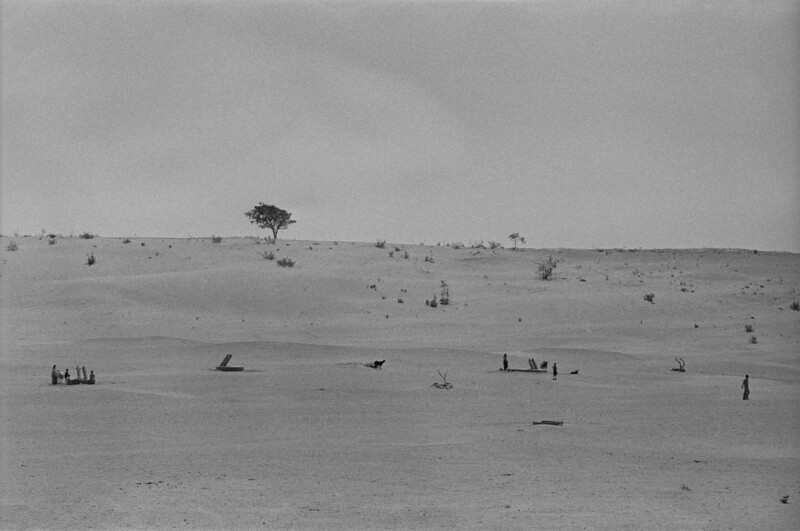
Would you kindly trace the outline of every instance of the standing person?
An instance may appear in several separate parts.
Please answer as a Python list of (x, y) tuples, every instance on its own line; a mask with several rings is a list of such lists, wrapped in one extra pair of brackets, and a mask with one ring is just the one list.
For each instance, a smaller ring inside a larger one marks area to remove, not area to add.
[(743, 400), (749, 400), (749, 375), (746, 375), (744, 380), (743, 380), (741, 388), (743, 388), (744, 389)]
[(69, 384), (70, 378), (69, 369), (66, 369), (65, 372), (64, 377), (66, 385), (67, 384)]
[(507, 371), (508, 369), (508, 363), (507, 354), (504, 353), (503, 358), (503, 371)]
[(90, 373), (89, 379), (91, 383), (94, 383), (95, 381), (95, 375), (93, 371), (93, 369)]
[(51, 376), (51, 381), (54, 386), (58, 383), (58, 373), (55, 364), (52, 369)]
[(555, 362), (553, 365), (553, 380), (556, 380), (557, 378), (558, 371), (557, 370), (557, 365)]

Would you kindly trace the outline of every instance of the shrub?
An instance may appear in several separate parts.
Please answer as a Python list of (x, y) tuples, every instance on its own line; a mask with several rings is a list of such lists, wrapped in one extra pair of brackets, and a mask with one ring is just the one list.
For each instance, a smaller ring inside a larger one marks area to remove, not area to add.
[(222, 237), (212, 235), (211, 240), (213, 244), (218, 244), (222, 242)]
[(270, 251), (263, 251), (260, 255), (263, 259), (272, 261), (275, 257), (274, 252)]
[(393, 258), (394, 256), (394, 251), (389, 251), (389, 256)]
[(462, 242), (458, 241), (451, 244), (451, 247), (454, 249), (459, 249), (463, 248), (464, 244)]
[(432, 308), (436, 308), (438, 305), (437, 296), (436, 298), (435, 294), (431, 300), (426, 300), (426, 305)]
[(13, 252), (18, 250), (18, 246), (15, 242), (11, 241), (6, 248), (7, 251), (9, 251)]
[[(408, 259), (409, 257), (409, 253), (406, 251), (404, 251), (403, 255), (404, 259)], [(797, 304), (796, 302), (795, 304)]]
[(434, 263), (433, 257), (431, 256), (426, 256), (424, 260), (426, 262), (430, 263)]
[(754, 335), (750, 337), (749, 342), (752, 344), (757, 344), (757, 337)]
[(50, 233), (47, 235), (49, 239), (54, 239), (58, 236), (54, 233)]
[(95, 236), (92, 234), (88, 232), (85, 232), (81, 234), (80, 233), (79, 238), (86, 239), (93, 239)]
[(278, 266), (283, 267), (287, 267), (292, 268), (295, 264), (295, 262), (291, 259), (287, 257), (283, 257), (285, 258), (282, 258), (276, 262)]
[(397, 303), (402, 304), (404, 303), (404, 300), (402, 298), (398, 298), (397, 301)]
[(450, 300), (449, 295), (449, 286), (445, 281), (441, 281), (441, 290), (440, 297), (439, 301), (441, 305), (446, 306), (444, 305), (449, 305)]
[(792, 309), (794, 311), (800, 311), (800, 305), (797, 301), (790, 303), (790, 309)]
[(122, 243), (125, 244), (131, 243), (131, 240), (128, 238), (126, 238), (122, 240)]
[(94, 265), (96, 263), (96, 259), (93, 253), (93, 251), (91, 254), (87, 256), (87, 265), (90, 266)]
[(752, 325), (748, 324), (746, 325), (745, 326), (745, 331), (748, 333), (752, 333), (753, 331), (754, 330)]
[(486, 249), (486, 247), (483, 242), (482, 240), (480, 241), (471, 243), (470, 247), (473, 249)]
[(377, 240), (374, 246), (380, 249), (381, 249), (385, 248), (386, 242), (385, 240)]
[(538, 274), (540, 279), (545, 280), (550, 280), (552, 277), (552, 275), (557, 266), (559, 261), (549, 256), (547, 261), (543, 262), (538, 265)]
[(644, 299), (652, 304), (654, 304), (654, 300), (655, 294), (651, 293), (644, 295)]
[(501, 249), (504, 247), (498, 242), (494, 241), (490, 241), (488, 242), (490, 250)]
[(49, 245), (53, 245), (57, 243), (57, 240), (55, 239), (48, 239), (48, 243)]

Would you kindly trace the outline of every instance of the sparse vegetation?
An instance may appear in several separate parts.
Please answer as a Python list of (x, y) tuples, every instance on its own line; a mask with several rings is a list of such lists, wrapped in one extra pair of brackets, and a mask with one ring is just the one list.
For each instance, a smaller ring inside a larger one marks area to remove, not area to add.
[(447, 371), (443, 374), (440, 370), (436, 370), (442, 380), (442, 383), (436, 382), (431, 386), (436, 388), (448, 390), (453, 388), (453, 385), (447, 381)]
[(19, 250), (17, 249), (19, 248), (17, 243), (12, 241), (7, 245), (6, 250), (12, 252)]
[(128, 244), (131, 243), (131, 240), (128, 238), (126, 238), (122, 240), (123, 245), (124, 244)]
[(503, 247), (501, 243), (494, 241), (490, 241), (488, 243), (491, 250), (500, 249), (504, 248)]
[(375, 244), (375, 247), (381, 249), (385, 248), (386, 242), (385, 240), (377, 240)]
[(750, 337), (749, 342), (752, 344), (757, 344), (758, 342), (757, 337), (754, 335)]
[(539, 263), (538, 268), (538, 275), (540, 279), (545, 280), (551, 280), (554, 271), (558, 265), (559, 261), (551, 256), (549, 256), (546, 262)]
[(285, 258), (282, 258), (276, 262), (278, 266), (282, 267), (286, 267), (290, 268), (294, 266), (295, 262), (291, 259), (287, 257), (283, 257)]
[(745, 325), (745, 331), (748, 333), (752, 333), (754, 330), (753, 326), (749, 324)]
[(438, 301), (436, 295), (434, 295), (432, 299), (428, 300), (425, 301), (426, 306), (428, 306), (432, 308), (434, 308), (438, 307)]
[(650, 302), (651, 304), (655, 304), (654, 303), (655, 294), (651, 293), (644, 295), (644, 300)]
[(260, 255), (263, 259), (271, 261), (274, 260), (275, 256), (274, 252), (270, 251), (263, 251)]
[(53, 245), (57, 243), (57, 240), (53, 238), (47, 240), (49, 245)]
[(434, 263), (434, 260), (432, 256), (426, 256), (424, 260), (425, 262), (430, 263)]
[(80, 233), (79, 238), (86, 239), (92, 239), (96, 236), (88, 232), (85, 232), (81, 234)]
[(211, 240), (213, 244), (220, 244), (222, 241), (222, 237), (220, 236), (216, 236), (212, 235)]
[(800, 311), (800, 303), (797, 302), (797, 301), (790, 303), (790, 309), (794, 311)]
[(288, 228), (288, 226), (297, 222), (291, 219), (292, 214), (273, 205), (268, 205), (261, 202), (251, 210), (245, 213), (252, 223), (263, 229), (268, 228), (272, 230), (273, 236), (273, 241), (277, 241), (278, 231)]
[(96, 259), (93, 253), (93, 251), (91, 254), (87, 256), (87, 265), (90, 266), (94, 265), (96, 263)]

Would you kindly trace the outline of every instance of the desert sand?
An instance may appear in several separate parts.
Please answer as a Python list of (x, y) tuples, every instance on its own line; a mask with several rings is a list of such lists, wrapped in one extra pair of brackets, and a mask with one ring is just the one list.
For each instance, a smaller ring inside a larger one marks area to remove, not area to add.
[[(2, 315), (1, 529), (18, 529), (788, 529), (800, 529), (800, 417), (797, 406), (800, 377), (800, 313), (790, 306), (800, 300), (800, 255), (731, 250), (497, 250), (414, 245), (280, 240), (271, 246), (254, 239), (183, 239), (59, 238), (51, 246), (45, 238), (0, 238)], [(72, 372), (78, 364), (97, 373), (97, 385), (50, 385), (52, 364)], [(559, 364), (559, 375), (499, 371), (505, 352), (513, 369), (526, 369), (528, 358)], [(551, 281), (537, 279), (537, 265), (551, 255), (560, 262)], [(451, 304), (432, 308), (424, 302), (441, 293), (442, 280), (448, 284)], [(245, 371), (224, 373), (213, 370), (228, 353)], [(297, 262), (291, 269), (260, 256), (266, 251)], [(743, 375), (750, 374), (750, 401), (741, 400)], [(686, 361), (686, 372), (674, 372), (676, 356)], [(453, 389), (437, 389), (443, 373)], [(364, 365), (386, 359), (381, 371)], [(543, 420), (563, 421), (562, 425), (534, 424)]]

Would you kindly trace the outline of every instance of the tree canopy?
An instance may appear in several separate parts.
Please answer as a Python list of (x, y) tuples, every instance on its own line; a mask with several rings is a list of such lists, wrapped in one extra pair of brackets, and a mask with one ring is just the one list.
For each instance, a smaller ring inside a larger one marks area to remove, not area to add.
[(252, 223), (257, 225), (263, 229), (272, 229), (273, 239), (277, 241), (278, 231), (288, 228), (289, 225), (297, 221), (291, 219), (292, 214), (274, 205), (268, 205), (262, 202), (255, 206), (252, 210), (245, 213)]

